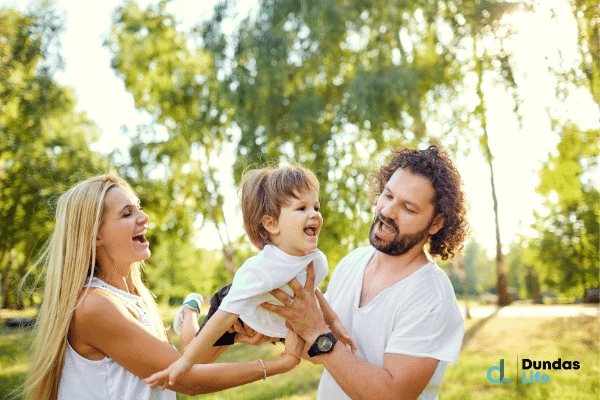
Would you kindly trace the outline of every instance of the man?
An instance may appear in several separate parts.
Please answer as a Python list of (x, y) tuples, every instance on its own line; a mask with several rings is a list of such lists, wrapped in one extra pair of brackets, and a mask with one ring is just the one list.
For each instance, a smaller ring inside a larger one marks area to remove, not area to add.
[[(311, 267), (305, 289), (296, 280), (289, 283), (296, 293), (294, 299), (279, 290), (271, 292), (287, 307), (264, 304), (265, 308), (285, 317), (294, 331), (306, 340), (308, 351), (304, 356), (312, 362), (323, 364), (325, 368), (318, 390), (318, 399), (436, 399), (446, 366), (456, 364), (464, 332), (464, 323), (451, 284), (445, 273), (429, 258), (428, 253), (447, 259), (460, 249), (467, 234), (466, 205), (459, 175), (448, 156), (440, 147), (432, 146), (422, 151), (403, 149), (393, 152), (391, 159), (373, 177), (372, 193), (376, 199), (375, 216), (370, 233), (370, 246), (354, 250), (339, 263), (332, 276), (325, 297), (359, 347), (354, 355), (336, 339), (325, 323), (312, 290), (313, 284)], [(429, 251), (424, 250), (429, 243)]]

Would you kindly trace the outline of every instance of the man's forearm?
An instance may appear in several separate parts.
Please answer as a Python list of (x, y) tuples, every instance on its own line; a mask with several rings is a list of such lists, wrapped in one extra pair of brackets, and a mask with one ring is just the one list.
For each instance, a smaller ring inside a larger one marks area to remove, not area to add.
[(426, 387), (440, 362), (436, 359), (427, 357), (420, 357), (403, 354), (385, 353), (383, 367), (379, 367), (362, 360), (355, 356), (344, 346), (336, 345), (331, 353), (325, 354), (315, 357), (316, 362), (322, 363), (337, 383), (352, 400), (365, 399), (375, 399), (416, 400)]
[(398, 396), (393, 385), (393, 377), (384, 369), (376, 366), (360, 359), (354, 355), (344, 346), (338, 342), (331, 353), (314, 357), (316, 361), (323, 364), (323, 365), (346, 394), (353, 400), (378, 398), (382, 400), (389, 399), (393, 399), (398, 400)]

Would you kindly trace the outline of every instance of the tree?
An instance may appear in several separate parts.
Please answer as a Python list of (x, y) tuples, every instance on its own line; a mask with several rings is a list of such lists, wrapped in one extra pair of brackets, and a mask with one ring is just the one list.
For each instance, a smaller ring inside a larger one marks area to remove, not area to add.
[(161, 143), (150, 143), (146, 148), (169, 174), (184, 170), (184, 183), (192, 170), (198, 177), (198, 191), (191, 192), (187, 183), (184, 199), (205, 199), (206, 209), (199, 205), (189, 211), (207, 217), (222, 226), (224, 249), (228, 243), (225, 226), (220, 223), (219, 188), (209, 167), (218, 164), (219, 150), (229, 143), (237, 147), (234, 176), (237, 183), (246, 168), (270, 162), (279, 163), (298, 161), (315, 171), (322, 184), (321, 200), (326, 232), (320, 243), (332, 265), (354, 247), (365, 244), (372, 214), (365, 187), (373, 167), (390, 148), (405, 145), (413, 147), (442, 142), (452, 148), (466, 134), (475, 116), (458, 100), (464, 77), (475, 69), (464, 68), (465, 54), (472, 55), (472, 32), (484, 31), (488, 11), (496, 22), (513, 6), (510, 2), (438, 1), (389, 2), (385, 1), (286, 1), (264, 0), (249, 15), (239, 16), (234, 2), (221, 2), (215, 6), (213, 18), (199, 24), (187, 34), (176, 27), (177, 20), (166, 11), (169, 1), (162, 1), (143, 10), (131, 0), (116, 10), (108, 45), (113, 54), (113, 67), (123, 77), (127, 90), (133, 93), (137, 106), (148, 111), (170, 136)]
[[(534, 228), (538, 230), (539, 236), (531, 240), (530, 248), (536, 250), (534, 254), (540, 265), (539, 271), (532, 270), (530, 280), (535, 287), (539, 275), (547, 285), (563, 292), (582, 295), (586, 288), (598, 285), (598, 249), (599, 245), (598, 228), (600, 218), (597, 182), (593, 175), (597, 173), (599, 132), (597, 127), (590, 129), (581, 128), (575, 123), (560, 117), (560, 105), (550, 111), (552, 128), (560, 137), (560, 142), (540, 171), (540, 184), (536, 190), (544, 197), (547, 210), (536, 212), (536, 221)], [(577, 43), (580, 57), (575, 66), (563, 65), (563, 57), (559, 54), (561, 64), (552, 68), (558, 79), (558, 88), (559, 99), (566, 99), (574, 86), (582, 86), (588, 89), (594, 101), (600, 105), (599, 86), (600, 51), (598, 14), (599, 8), (597, 2), (586, 0), (570, 0), (570, 4), (578, 27)]]
[(581, 131), (573, 124), (562, 125), (561, 140), (557, 147), (556, 153), (550, 156), (540, 172), (540, 184), (536, 190), (545, 197), (546, 213), (537, 212), (535, 228), (539, 233), (539, 237), (533, 240), (533, 246), (538, 250), (537, 256), (542, 266), (542, 277), (547, 285), (556, 288), (565, 293), (573, 293), (583, 296), (585, 289), (599, 285), (598, 261), (600, 256), (599, 245), (600, 203), (598, 190), (593, 177), (598, 168), (599, 152), (598, 143), (600, 136), (598, 130)]
[(166, 11), (167, 0), (143, 10), (133, 1), (128, 1), (116, 9), (110, 34), (105, 44), (113, 54), (112, 67), (124, 80), (126, 89), (133, 94), (136, 106), (147, 111), (153, 118), (153, 123), (165, 129), (168, 135), (168, 140), (158, 139), (151, 128), (150, 134), (138, 133), (131, 150), (134, 168), (125, 169), (130, 180), (139, 183), (149, 202), (162, 214), (156, 216), (158, 221), (169, 221), (158, 226), (164, 231), (168, 229), (174, 234), (171, 238), (186, 236), (189, 240), (196, 218), (200, 216), (216, 225), (223, 248), (225, 266), (232, 277), (235, 271), (236, 262), (223, 211), (223, 197), (217, 175), (218, 160), (224, 144), (230, 140), (231, 133), (227, 129), (229, 108), (218, 93), (218, 80), (210, 57), (200, 48), (189, 48), (186, 36), (177, 30), (175, 17)]
[(522, 237), (518, 240), (512, 242), (506, 258), (507, 272), (507, 282), (509, 287), (515, 290), (515, 293), (523, 297), (532, 299), (535, 304), (542, 304), (541, 289), (537, 272), (535, 267), (537, 263), (537, 251), (535, 251), (529, 246), (530, 242), (529, 238)]
[[(338, 261), (336, 247), (342, 255), (366, 238), (370, 214), (366, 196), (361, 192), (376, 159), (389, 148), (401, 145), (416, 146), (441, 141), (451, 145), (459, 140), (452, 136), (464, 137), (466, 128), (475, 117), (457, 101), (461, 80), (474, 69), (463, 69), (465, 45), (475, 35), (490, 35), (487, 26), (500, 20), (504, 14), (516, 8), (516, 4), (505, 2), (447, 1), (425, 2), (346, 1), (298, 2), (261, 1), (257, 11), (243, 20), (234, 35), (227, 36), (223, 27), (235, 12), (224, 2), (215, 8), (215, 17), (204, 28), (203, 40), (214, 55), (217, 68), (226, 76), (223, 90), (232, 90), (233, 117), (242, 132), (234, 171), (237, 181), (245, 167), (271, 158), (277, 161), (295, 159), (308, 164), (326, 184), (322, 193), (325, 224), (333, 220), (333, 229), (325, 237), (329, 258)], [(491, 153), (485, 145), (485, 127), (481, 142), (491, 164)], [(500, 252), (498, 266), (502, 278), (502, 261)], [(506, 56), (502, 67), (509, 72)], [(442, 129), (430, 130), (436, 122)], [(478, 55), (476, 48), (471, 54)]]
[[(573, 13), (578, 25), (578, 48), (581, 59), (578, 71), (585, 77), (584, 80), (589, 88), (596, 103), (600, 106), (600, 22), (599, 20), (600, 6), (596, 0), (571, 0), (570, 2), (572, 7)], [(580, 82), (579, 74), (575, 74), (574, 82)]]
[[(514, 33), (508, 24), (501, 24), (501, 18), (506, 14), (520, 9), (528, 9), (517, 3), (498, 3), (490, 1), (480, 2), (475, 15), (475, 29), (472, 33), (473, 44), (474, 70), (477, 77), (476, 91), (479, 102), (474, 111), (481, 125), (481, 131), (479, 135), (479, 144), (490, 171), (490, 182), (495, 224), (496, 246), (496, 263), (498, 306), (508, 306), (512, 301), (508, 288), (506, 278), (505, 264), (500, 234), (499, 214), (493, 163), (494, 158), (490, 146), (487, 119), (487, 107), (483, 88), (485, 76), (491, 74), (495, 75), (495, 79), (501, 81), (512, 93), (515, 100), (515, 112), (518, 118), (518, 111), (519, 101), (513, 69), (511, 53), (505, 50), (504, 41)], [(486, 40), (491, 39), (493, 46), (486, 46)]]
[(87, 173), (97, 172), (105, 166), (103, 158), (89, 151), (89, 145), (98, 135), (98, 128), (84, 113), (75, 111), (76, 102), (72, 89), (57, 84), (52, 77), (55, 69), (60, 67), (59, 57), (56, 53), (57, 36), (61, 28), (62, 21), (51, 5), (45, 4), (25, 15), (8, 7), (0, 9), (0, 121), (0, 251), (0, 267), (2, 298), (2, 307), (22, 305), (17, 298), (17, 284), (52, 229), (51, 216), (52, 204), (58, 194)]

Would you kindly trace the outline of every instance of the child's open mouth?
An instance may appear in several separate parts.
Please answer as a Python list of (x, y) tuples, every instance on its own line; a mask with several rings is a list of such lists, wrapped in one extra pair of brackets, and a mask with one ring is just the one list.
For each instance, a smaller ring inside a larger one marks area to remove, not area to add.
[(317, 235), (317, 228), (313, 226), (309, 226), (309, 227), (304, 228), (304, 233), (307, 235), (312, 237)]

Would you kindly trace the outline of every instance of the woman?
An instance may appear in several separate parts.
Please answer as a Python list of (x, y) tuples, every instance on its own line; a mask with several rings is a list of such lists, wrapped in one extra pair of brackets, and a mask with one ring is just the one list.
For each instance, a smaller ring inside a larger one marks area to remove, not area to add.
[[(181, 355), (170, 343), (156, 304), (151, 294), (141, 281), (140, 264), (150, 256), (149, 244), (145, 236), (148, 219), (128, 184), (116, 176), (102, 175), (81, 182), (62, 195), (58, 202), (55, 228), (39, 263), (46, 268), (45, 286), (42, 309), (38, 318), (34, 335), (34, 353), (25, 387), (26, 399), (175, 399), (175, 393), (151, 388), (141, 379), (166, 368)], [(243, 363), (205, 365), (216, 359), (224, 349), (219, 348), (208, 354), (182, 379), (168, 389), (192, 395), (217, 391), (251, 382), (291, 370), (298, 362), (303, 343), (295, 334), (289, 334), (286, 343), (286, 350), (281, 356), (271, 360)], [(183, 330), (188, 331), (198, 326), (192, 313), (186, 313)], [(182, 348), (188, 343), (182, 340)]]

